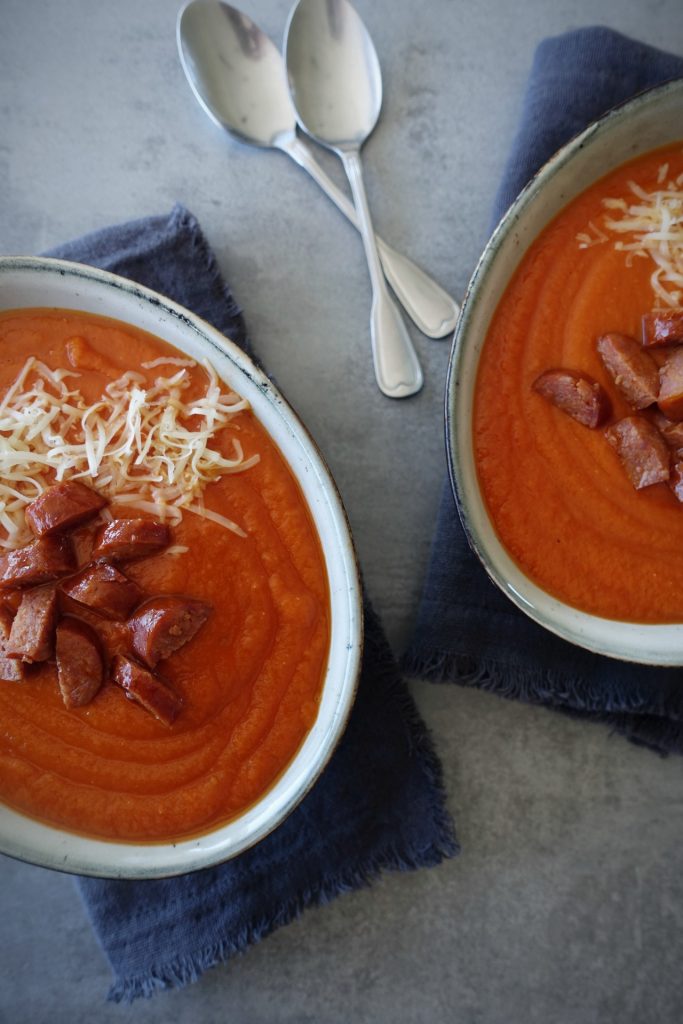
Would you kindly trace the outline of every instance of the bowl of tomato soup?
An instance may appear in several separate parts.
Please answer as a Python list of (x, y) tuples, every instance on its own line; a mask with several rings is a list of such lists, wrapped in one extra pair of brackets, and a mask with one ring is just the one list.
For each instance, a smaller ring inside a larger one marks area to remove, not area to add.
[(0, 265), (0, 851), (40, 865), (78, 873), (121, 878), (161, 877), (210, 866), (244, 851), (276, 827), (315, 783), (343, 732), (357, 687), (362, 645), (362, 602), (353, 545), (340, 497), (317, 447), (282, 395), (241, 349), (187, 309), (115, 275), (68, 262), (28, 257), (3, 257)]
[(598, 120), (558, 152), (519, 195), (496, 228), (471, 279), (456, 332), (449, 370), (446, 407), (449, 466), (458, 508), (470, 543), (492, 579), (524, 613), (559, 636), (594, 652), (631, 661), (662, 665), (683, 664), (683, 491), (678, 482), (683, 465), (683, 401), (677, 406), (676, 369), (683, 364), (683, 168), (683, 81), (675, 81), (642, 94)]

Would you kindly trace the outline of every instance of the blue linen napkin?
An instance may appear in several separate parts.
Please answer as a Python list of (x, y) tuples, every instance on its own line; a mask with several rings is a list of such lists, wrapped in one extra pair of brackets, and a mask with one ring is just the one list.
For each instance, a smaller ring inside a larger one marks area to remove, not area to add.
[[(217, 867), (170, 879), (150, 881), (127, 881), (80, 878), (76, 880), (95, 932), (115, 975), (109, 999), (128, 1002), (166, 988), (181, 987), (298, 916), (308, 906), (325, 903), (345, 891), (368, 884), (383, 869), (406, 870), (435, 865), (458, 852), (453, 824), (445, 808), (440, 766), (425, 727), (398, 670), (378, 619), (366, 601), (364, 660), (357, 699), (343, 738), (318, 783), (279, 828), (252, 849)], [(169, 216), (144, 219), (106, 229), (51, 251), (49, 255), (98, 266), (144, 284), (192, 309), (245, 349), (250, 350), (242, 317), (194, 216), (178, 205)]]
[[(683, 753), (683, 675), (680, 669), (652, 669), (597, 656), (557, 638), (520, 613), (488, 578), (464, 537), (449, 483), (445, 484), (432, 546), (432, 554), (413, 638), (403, 662), (408, 672), (438, 681), (451, 681), (539, 704), (606, 723), (631, 740), (664, 753)], [(645, 89), (683, 75), (683, 59), (632, 40), (604, 27), (585, 28), (543, 41), (537, 49), (526, 92), (521, 124), (494, 204), (493, 225), (529, 179), (553, 152), (605, 111)]]

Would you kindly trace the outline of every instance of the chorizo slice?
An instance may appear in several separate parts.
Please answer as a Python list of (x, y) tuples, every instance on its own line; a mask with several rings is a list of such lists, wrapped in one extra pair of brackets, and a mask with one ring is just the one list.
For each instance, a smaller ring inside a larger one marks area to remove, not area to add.
[(675, 462), (671, 470), (669, 481), (669, 485), (673, 493), (679, 502), (683, 503), (683, 461), (680, 460)]
[(25, 679), (24, 667), (22, 663), (15, 659), (7, 657), (6, 653), (6, 646), (9, 640), (12, 623), (12, 619), (8, 611), (0, 607), (0, 681), (21, 682)]
[(42, 662), (51, 657), (54, 647), (54, 638), (57, 615), (57, 594), (54, 586), (46, 586), (25, 591), (13, 622), (6, 650), (7, 656), (27, 663)]
[(56, 655), (58, 682), (63, 701), (67, 708), (80, 707), (90, 703), (101, 687), (103, 680), (103, 662), (97, 635), (86, 623), (71, 617), (65, 617), (58, 625), (56, 631)]
[(590, 428), (595, 428), (602, 424), (609, 415), (611, 410), (609, 399), (605, 391), (600, 384), (588, 375), (578, 371), (563, 369), (550, 369), (535, 379), (532, 385), (533, 390), (578, 422)]
[(652, 417), (653, 422), (668, 445), (672, 450), (677, 451), (683, 447), (683, 422), (678, 422), (670, 420), (661, 413), (655, 412)]
[(676, 421), (683, 420), (683, 348), (671, 353), (659, 370), (660, 382), (660, 387), (658, 399), (658, 405), (662, 413), (670, 419)]
[(112, 678), (125, 692), (127, 697), (139, 704), (165, 725), (171, 725), (182, 708), (182, 701), (170, 688), (163, 683), (149, 670), (130, 658), (118, 655), (114, 660), (112, 668)]
[(169, 545), (171, 538), (169, 526), (154, 520), (138, 518), (139, 519), (116, 519), (102, 528), (98, 533), (92, 554), (92, 558), (116, 561), (133, 560), (157, 553)]
[(0, 607), (6, 610), (13, 617), (17, 612), (21, 603), (23, 592), (19, 590), (8, 590), (6, 591), (0, 591)]
[(683, 311), (670, 311), (646, 314), (642, 319), (643, 347), (658, 347), (673, 344), (683, 343)]
[(91, 488), (77, 481), (68, 481), (58, 483), (49, 488), (25, 508), (25, 519), (35, 536), (42, 537), (69, 530), (96, 516), (102, 508), (108, 504), (107, 499)]
[(125, 619), (144, 596), (141, 588), (112, 565), (102, 562), (90, 566), (61, 584), (62, 591), (75, 601), (111, 618)]
[(597, 342), (597, 351), (606, 369), (625, 398), (635, 409), (642, 409), (656, 403), (659, 392), (659, 378), (658, 365), (648, 352), (634, 339), (626, 335), (613, 332), (601, 336)]
[(128, 621), (133, 651), (149, 668), (155, 668), (159, 661), (168, 657), (191, 640), (206, 621), (211, 611), (210, 606), (203, 601), (179, 595), (161, 595), (149, 599), (143, 603)]
[(0, 555), (0, 590), (7, 590), (35, 586), (52, 581), (75, 570), (75, 561), (72, 547), (69, 538), (60, 536), (47, 536), (36, 540), (21, 548)]
[(655, 426), (643, 416), (632, 416), (620, 420), (605, 430), (605, 435), (609, 443), (615, 450), (634, 488), (638, 490), (669, 479), (670, 471), (670, 457), (668, 447)]

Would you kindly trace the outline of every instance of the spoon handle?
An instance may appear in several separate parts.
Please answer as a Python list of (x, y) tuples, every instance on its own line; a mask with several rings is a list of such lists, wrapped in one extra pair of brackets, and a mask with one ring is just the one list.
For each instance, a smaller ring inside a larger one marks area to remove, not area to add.
[[(384, 273), (398, 299), (412, 320), (425, 335), (432, 338), (443, 338), (454, 331), (460, 308), (452, 297), (411, 260), (397, 252), (376, 235), (376, 242)], [(296, 136), (291, 136), (280, 147), (313, 178), (349, 221), (360, 231), (360, 226), (354, 206), (332, 180), (317, 161), (309, 147)]]
[(378, 253), (363, 181), (359, 149), (345, 149), (339, 151), (351, 186), (371, 279), (373, 297), (371, 313), (371, 340), (376, 379), (380, 390), (389, 397), (404, 398), (422, 389), (423, 375), (407, 328), (395, 304), (388, 293)]

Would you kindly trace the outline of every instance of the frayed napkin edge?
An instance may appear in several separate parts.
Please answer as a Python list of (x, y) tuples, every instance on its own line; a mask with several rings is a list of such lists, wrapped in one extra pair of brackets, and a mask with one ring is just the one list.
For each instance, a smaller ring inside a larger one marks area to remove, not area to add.
[[(651, 695), (643, 696), (636, 692), (626, 695), (619, 688), (597, 684), (586, 692), (586, 685), (577, 677), (556, 671), (505, 666), (492, 659), (479, 659), (436, 648), (421, 654), (409, 649), (402, 660), (402, 669), (406, 674), (438, 684), (456, 683), (464, 687), (492, 693), (501, 698), (539, 706), (571, 717), (611, 726), (610, 734), (617, 734), (664, 757), (672, 753), (683, 753), (683, 723), (670, 719), (671, 712), (663, 705), (658, 711), (652, 708)], [(613, 705), (608, 711), (603, 707), (606, 693)], [(668, 718), (668, 723), (663, 730), (663, 722)]]

